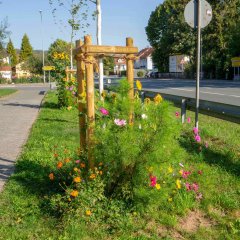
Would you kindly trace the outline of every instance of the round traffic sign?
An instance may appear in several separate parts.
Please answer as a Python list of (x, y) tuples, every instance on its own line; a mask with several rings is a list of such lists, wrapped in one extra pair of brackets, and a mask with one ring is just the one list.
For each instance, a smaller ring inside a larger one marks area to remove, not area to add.
[[(190, 27), (195, 28), (197, 27), (197, 9), (198, 3), (197, 5), (197, 0), (192, 0), (186, 5), (184, 13), (185, 20)], [(201, 5), (201, 28), (203, 28), (205, 27), (211, 22), (213, 13), (212, 12), (212, 8), (210, 4), (205, 0), (199, 0), (199, 1)]]

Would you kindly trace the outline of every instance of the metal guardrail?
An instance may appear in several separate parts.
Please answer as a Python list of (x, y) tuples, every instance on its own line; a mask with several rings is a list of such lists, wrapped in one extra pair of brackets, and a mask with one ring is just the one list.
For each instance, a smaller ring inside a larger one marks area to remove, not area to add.
[[(200, 112), (206, 115), (213, 116), (222, 119), (226, 120), (240, 124), (240, 107), (235, 105), (231, 105), (222, 103), (214, 102), (200, 99)], [(153, 91), (143, 90), (142, 93), (144, 98), (147, 97), (153, 98), (155, 95), (159, 93), (165, 99), (173, 102), (176, 106), (180, 106), (181, 110), (182, 122), (186, 121), (185, 120), (186, 113), (187, 109), (190, 110), (195, 110), (195, 104), (196, 106), (195, 98), (192, 98), (183, 96), (179, 96), (170, 94), (162, 93), (158, 91)]]
[[(200, 99), (199, 108), (200, 113), (210, 116), (240, 124), (240, 107), (235, 105), (231, 105), (222, 103), (214, 102)], [(181, 114), (182, 122), (185, 122), (186, 118), (186, 111), (188, 110), (195, 111), (196, 102), (194, 98), (189, 97), (170, 94), (160, 92), (159, 90), (155, 91), (151, 90), (151, 91), (143, 89), (141, 93), (142, 100), (147, 97), (151, 98), (155, 98), (156, 94), (161, 94), (162, 97), (166, 100), (173, 102), (176, 106), (181, 107)], [(105, 86), (104, 86), (106, 90), (110, 90), (112, 85), (110, 80)], [(95, 87), (99, 87), (97, 83), (95, 83)]]

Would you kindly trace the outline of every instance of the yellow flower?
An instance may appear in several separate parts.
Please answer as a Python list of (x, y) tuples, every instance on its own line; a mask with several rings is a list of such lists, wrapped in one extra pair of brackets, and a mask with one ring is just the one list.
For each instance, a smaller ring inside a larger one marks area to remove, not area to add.
[(170, 166), (168, 169), (168, 173), (170, 173), (170, 175), (173, 171), (173, 168)]
[(81, 182), (81, 178), (80, 177), (76, 177), (72, 180), (76, 183), (80, 183)]
[(96, 178), (96, 174), (91, 174), (89, 178), (93, 180), (94, 179)]
[(143, 90), (142, 89), (142, 85), (140, 81), (138, 79), (136, 82), (136, 86), (139, 91)]
[(179, 172), (181, 176), (183, 174), (183, 170), (181, 170)]
[(92, 214), (90, 210), (86, 210), (86, 214), (87, 216), (91, 216), (91, 214)]
[(69, 112), (72, 108), (72, 106), (68, 106), (67, 109)]
[(49, 174), (49, 179), (53, 181), (54, 179), (54, 174), (52, 173)]
[(118, 96), (117, 95), (116, 93), (112, 93), (111, 97), (114, 99)]
[(154, 102), (157, 104), (161, 103), (163, 100), (162, 96), (159, 94), (157, 94), (154, 98)]
[(168, 198), (168, 201), (171, 202), (172, 202), (173, 199), (172, 198)]
[(101, 95), (104, 99), (107, 95), (106, 91), (103, 91), (101, 94)]
[(77, 190), (73, 190), (70, 195), (73, 197), (77, 197), (79, 193)]
[(148, 170), (149, 172), (153, 172), (153, 167), (149, 167)]
[(99, 174), (102, 175), (104, 173), (101, 171), (99, 171)]
[(157, 190), (160, 190), (161, 188), (160, 184), (156, 184), (155, 186)]
[(57, 167), (58, 169), (62, 168), (63, 164), (62, 162), (58, 162)]
[(181, 182), (178, 178), (176, 181), (176, 185), (177, 189), (181, 189)]
[(149, 104), (151, 101), (151, 99), (149, 98), (145, 98), (144, 102), (145, 104)]
[(69, 163), (70, 162), (70, 158), (66, 158), (65, 161), (65, 163)]
[(75, 167), (73, 170), (76, 172), (79, 172), (79, 169)]

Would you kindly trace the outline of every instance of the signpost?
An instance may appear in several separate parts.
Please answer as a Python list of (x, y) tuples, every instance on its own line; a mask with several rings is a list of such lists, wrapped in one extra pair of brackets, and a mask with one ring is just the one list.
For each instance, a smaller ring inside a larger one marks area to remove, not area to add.
[(41, 69), (44, 71), (48, 71), (49, 73), (49, 79), (50, 91), (52, 87), (51, 85), (50, 72), (54, 70), (55, 70), (55, 66), (45, 66)]
[(185, 20), (188, 24), (191, 27), (197, 30), (197, 61), (196, 68), (197, 66), (196, 81), (196, 102), (195, 123), (195, 127), (198, 128), (198, 124), (199, 102), (199, 97), (200, 77), (201, 55), (201, 29), (205, 27), (211, 22), (212, 18), (212, 9), (209, 3), (205, 0), (192, 0), (186, 5), (184, 13)]

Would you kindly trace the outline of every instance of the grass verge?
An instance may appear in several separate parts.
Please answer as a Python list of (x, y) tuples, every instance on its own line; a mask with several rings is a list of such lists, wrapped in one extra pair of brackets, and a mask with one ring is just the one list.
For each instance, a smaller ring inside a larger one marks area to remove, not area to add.
[(0, 98), (14, 93), (18, 91), (15, 89), (0, 89)]
[[(49, 204), (47, 197), (51, 192), (51, 186), (47, 176), (55, 164), (53, 155), (55, 147), (75, 151), (79, 143), (77, 111), (59, 110), (56, 106), (56, 97), (54, 93), (49, 93), (46, 98), (38, 119), (34, 125), (28, 141), (16, 165), (16, 170), (9, 180), (0, 196), (0, 239), (125, 239), (235, 239), (239, 239), (240, 231), (240, 212), (239, 208), (240, 196), (240, 151), (240, 139), (240, 126), (236, 124), (206, 116), (200, 114), (200, 127), (202, 140), (208, 144), (208, 148), (200, 152), (198, 148), (193, 148), (189, 135), (194, 123), (184, 124), (181, 137), (177, 141), (179, 145), (165, 144), (166, 152), (173, 151), (166, 163), (160, 167), (167, 168), (170, 162), (175, 163), (183, 162), (189, 164), (194, 169), (201, 170), (202, 174), (199, 181), (203, 195), (203, 200), (194, 204), (188, 196), (183, 199), (179, 199), (175, 202), (166, 204), (159, 207), (157, 212), (149, 211), (142, 215), (135, 213), (131, 216), (127, 215), (120, 227), (106, 232), (106, 223), (93, 221), (86, 222), (79, 219), (63, 219), (49, 210)], [(158, 199), (152, 199), (153, 203), (158, 203)], [(173, 115), (175, 114), (175, 108), (171, 108)], [(180, 122), (180, 118), (175, 120)]]

